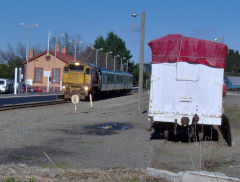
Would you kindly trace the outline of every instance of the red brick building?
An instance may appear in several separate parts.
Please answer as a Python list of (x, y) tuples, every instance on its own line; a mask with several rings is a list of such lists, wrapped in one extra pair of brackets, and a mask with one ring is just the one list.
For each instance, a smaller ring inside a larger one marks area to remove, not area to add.
[[(50, 75), (51, 79), (51, 81), (49, 81), (49, 91), (53, 91), (54, 89), (53, 75), (54, 71), (54, 61), (55, 51), (49, 51), (49, 55), (47, 55), (47, 50), (46, 50), (42, 52), (37, 55), (34, 55), (34, 51), (30, 50), (29, 54), (28, 71), (28, 83), (34, 88), (38, 87), (40, 89), (44, 92), (48, 91), (47, 90), (48, 79), (47, 75)], [(66, 52), (67, 52), (66, 47), (63, 47), (62, 52), (60, 52), (60, 47), (61, 46), (57, 45), (56, 53), (56, 60), (55, 81), (55, 91), (60, 91), (61, 89), (62, 84), (62, 80), (64, 65), (69, 62), (73, 62), (74, 61), (74, 57), (70, 55), (67, 55)], [(25, 59), (24, 64), (24, 83), (26, 79), (26, 66), (27, 61)], [(80, 62), (80, 60), (76, 60), (76, 62)]]

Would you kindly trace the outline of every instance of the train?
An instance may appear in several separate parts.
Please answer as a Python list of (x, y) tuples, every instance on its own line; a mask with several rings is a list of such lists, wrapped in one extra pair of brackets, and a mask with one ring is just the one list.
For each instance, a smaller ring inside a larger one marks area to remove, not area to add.
[(78, 62), (71, 62), (64, 65), (63, 81), (62, 92), (65, 99), (70, 99), (72, 95), (79, 95), (81, 100), (86, 100), (91, 94), (93, 98), (98, 98), (102, 96), (109, 95), (117, 95), (126, 94), (130, 93), (133, 86), (133, 75), (127, 72), (111, 70), (102, 68), (90, 63), (81, 64)]

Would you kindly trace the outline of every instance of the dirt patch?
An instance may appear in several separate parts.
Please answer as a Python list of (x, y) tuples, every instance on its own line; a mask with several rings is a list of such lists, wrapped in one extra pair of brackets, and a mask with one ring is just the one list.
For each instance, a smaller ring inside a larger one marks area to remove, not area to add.
[(43, 152), (44, 152), (49, 156), (51, 156), (52, 160), (56, 160), (55, 159), (59, 160), (60, 156), (61, 158), (68, 155), (70, 153), (59, 149), (53, 148), (49, 146), (27, 146), (27, 147), (15, 149), (7, 149), (0, 153), (1, 154), (3, 163), (22, 163), (33, 166), (36, 165), (44, 165), (49, 164), (49, 161), (46, 156)]

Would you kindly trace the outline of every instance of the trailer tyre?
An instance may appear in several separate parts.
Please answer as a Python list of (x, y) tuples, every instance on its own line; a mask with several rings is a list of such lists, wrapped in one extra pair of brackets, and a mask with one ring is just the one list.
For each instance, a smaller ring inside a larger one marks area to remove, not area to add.
[(232, 146), (231, 132), (229, 119), (228, 118), (224, 113), (222, 116), (221, 132), (223, 136), (223, 137), (227, 143), (229, 145), (227, 146)]

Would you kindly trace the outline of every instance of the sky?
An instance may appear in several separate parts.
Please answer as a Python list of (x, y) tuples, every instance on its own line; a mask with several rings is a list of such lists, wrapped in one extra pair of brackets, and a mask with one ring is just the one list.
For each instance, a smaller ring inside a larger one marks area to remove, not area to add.
[[(108, 33), (112, 31), (125, 41), (127, 49), (131, 50), (132, 59), (135, 63), (139, 63), (140, 51), (140, 44), (141, 14), (144, 10), (146, 14), (145, 27), (144, 62), (151, 62), (151, 51), (147, 43), (152, 40), (157, 39), (168, 34), (180, 34), (190, 37), (213, 41), (216, 39), (220, 40), (224, 36), (224, 43), (230, 48), (236, 50), (240, 49), (240, 0), (142, 0), (0, 0), (0, 49), (5, 50), (8, 43), (15, 47), (18, 41), (26, 45), (27, 39), (27, 29), (18, 24), (22, 22), (28, 25), (39, 24), (39, 27), (31, 28), (30, 41), (30, 46), (39, 45), (45, 50), (47, 47), (48, 30), (57, 35), (64, 33), (71, 35), (80, 34), (83, 41), (87, 44), (93, 44), (96, 38), (101, 35), (105, 38)], [(130, 15), (133, 13), (139, 14), (135, 18)]]

